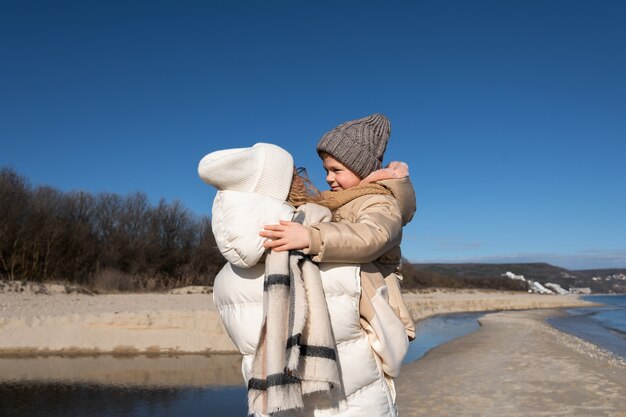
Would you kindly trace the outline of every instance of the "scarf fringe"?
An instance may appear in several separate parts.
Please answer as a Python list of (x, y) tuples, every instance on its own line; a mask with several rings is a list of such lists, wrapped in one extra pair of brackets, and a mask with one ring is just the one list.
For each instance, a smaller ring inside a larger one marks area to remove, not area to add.
[[(249, 389), (248, 394), (248, 405), (249, 409), (258, 413), (270, 414), (282, 411), (297, 409), (302, 409), (304, 405), (303, 402), (302, 392), (299, 384), (285, 385), (270, 387), (266, 390)], [(273, 400), (268, 401), (268, 397)]]

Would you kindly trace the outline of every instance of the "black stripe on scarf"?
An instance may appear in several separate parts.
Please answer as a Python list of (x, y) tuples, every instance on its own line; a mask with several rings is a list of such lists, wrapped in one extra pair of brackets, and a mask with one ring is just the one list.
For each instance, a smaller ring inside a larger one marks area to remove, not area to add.
[(292, 336), (287, 339), (286, 348), (288, 350), (293, 347), (300, 344), (302, 334), (300, 333), (299, 333)]
[(332, 360), (336, 360), (336, 355), (335, 350), (330, 348), (320, 346), (302, 345), (300, 347), (300, 355), (304, 356), (313, 357), (318, 357)]
[(276, 285), (285, 285), (286, 287), (290, 287), (290, 279), (288, 275), (280, 274), (273, 274), (268, 276), (266, 280), (264, 282), (264, 290), (268, 290), (269, 286)]
[(264, 391), (273, 386), (293, 384), (300, 383), (300, 379), (295, 376), (282, 373), (280, 374), (276, 374), (268, 375), (267, 379), (263, 379), (251, 378), (248, 382), (248, 390), (252, 389)]
[(334, 349), (326, 347), (310, 345), (300, 344), (302, 335), (301, 333), (296, 334), (296, 335), (289, 337), (287, 341), (286, 348), (288, 350), (295, 346), (299, 346), (300, 355), (303, 356), (324, 358), (332, 360), (336, 360), (336, 353)]

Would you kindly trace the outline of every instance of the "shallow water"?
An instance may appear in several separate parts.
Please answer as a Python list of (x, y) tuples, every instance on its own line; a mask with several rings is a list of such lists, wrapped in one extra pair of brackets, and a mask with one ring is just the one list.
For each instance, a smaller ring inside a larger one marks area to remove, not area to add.
[(403, 363), (409, 363), (419, 359), (432, 349), (447, 342), (470, 333), (479, 329), (480, 325), (478, 319), (484, 315), (484, 313), (459, 313), (432, 317), (421, 321), (416, 324), (416, 339), (410, 343), (408, 351)]
[(13, 359), (0, 357), (0, 416), (13, 417), (145, 417), (189, 417), (200, 416), (233, 417), (246, 415), (245, 392), (240, 371), (241, 355), (216, 355), (212, 356), (188, 355), (177, 357), (153, 357), (139, 356), (122, 358), (102, 355), (93, 357), (40, 357)]
[(584, 296), (585, 300), (603, 304), (603, 306), (571, 309), (566, 309), (567, 315), (562, 317), (553, 317), (547, 319), (548, 323), (558, 329), (574, 335), (590, 342), (621, 357), (626, 359), (626, 295), (599, 296)]
[(0, 384), (0, 415), (7, 417), (120, 417), (124, 416), (143, 417), (192, 417), (197, 416), (212, 417), (241, 417), (247, 415), (247, 407), (244, 401), (245, 395), (245, 387), (209, 387), (205, 388), (175, 387), (157, 387), (147, 388), (83, 384), (39, 383), (26, 382)]
[[(143, 357), (117, 358), (108, 356), (68, 358), (59, 357), (14, 359), (0, 358), (0, 416), (5, 417), (236, 417), (245, 417), (247, 412), (246, 389), (241, 379), (239, 355), (191, 356), (152, 358)], [(448, 315), (430, 318), (418, 323), (416, 340), (411, 343), (405, 363), (417, 360), (432, 348), (478, 329), (479, 313)]]

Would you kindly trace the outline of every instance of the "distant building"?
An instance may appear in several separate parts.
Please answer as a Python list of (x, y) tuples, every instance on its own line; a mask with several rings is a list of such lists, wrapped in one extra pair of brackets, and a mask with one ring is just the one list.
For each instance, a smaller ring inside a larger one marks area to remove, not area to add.
[(548, 289), (538, 282), (534, 281), (529, 281), (529, 290), (535, 293), (546, 294), (554, 294), (554, 292), (553, 291)]
[(517, 280), (526, 281), (525, 277), (522, 275), (517, 275), (509, 271), (505, 272), (507, 273), (501, 274), (501, 276), (505, 276), (511, 279)]
[(570, 293), (575, 294), (591, 294), (591, 289), (588, 287), (570, 287)]
[(626, 280), (626, 275), (622, 273), (618, 273), (620, 274), (614, 274), (605, 276), (604, 278), (599, 276), (593, 277), (592, 280), (597, 281), (601, 281), (604, 279), (605, 281), (618, 280)]
[(558, 294), (561, 295), (569, 294), (569, 291), (566, 290), (562, 288), (559, 284), (553, 283), (547, 283), (543, 285), (547, 288), (548, 288)]

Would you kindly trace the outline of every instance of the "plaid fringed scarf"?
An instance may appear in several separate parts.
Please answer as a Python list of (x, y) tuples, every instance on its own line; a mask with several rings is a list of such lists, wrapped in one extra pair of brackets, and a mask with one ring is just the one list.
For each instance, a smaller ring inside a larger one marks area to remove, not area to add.
[[(329, 406), (337, 405), (343, 398), (343, 393), (337, 360), (336, 347), (318, 266), (300, 251), (272, 252), (267, 255), (264, 288), (264, 317), (259, 341), (253, 362), (248, 387), (249, 413), (271, 414), (275, 412), (303, 408), (303, 395), (316, 393)], [(298, 211), (293, 221), (304, 223), (304, 213)]]

